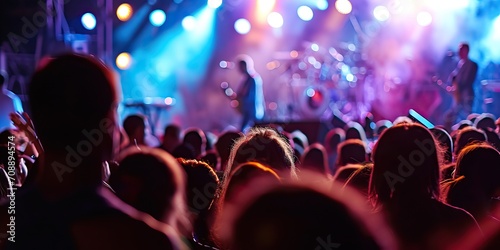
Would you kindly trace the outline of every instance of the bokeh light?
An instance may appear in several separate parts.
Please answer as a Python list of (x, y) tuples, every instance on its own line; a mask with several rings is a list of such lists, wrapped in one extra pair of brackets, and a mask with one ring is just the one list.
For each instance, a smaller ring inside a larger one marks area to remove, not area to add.
[(157, 10), (152, 11), (149, 17), (149, 19), (152, 25), (158, 27), (164, 24), (164, 23), (166, 19), (166, 15), (164, 11), (162, 10), (157, 9)]
[(417, 23), (421, 26), (425, 26), (423, 27), (430, 25), (432, 22), (432, 16), (429, 12), (423, 11), (421, 12), (419, 12), (417, 16)]
[(131, 17), (133, 13), (133, 9), (131, 5), (127, 3), (124, 3), (118, 6), (116, 13), (117, 17), (120, 21), (128, 21)]
[(349, 14), (352, 10), (352, 5), (350, 1), (348, 0), (337, 0), (335, 3), (335, 7), (339, 13), (344, 14)]
[(311, 8), (307, 6), (301, 6), (297, 9), (297, 13), (300, 19), (302, 19), (304, 21), (309, 21), (313, 19), (314, 14)]
[(130, 68), (132, 60), (131, 56), (130, 54), (126, 52), (121, 52), (116, 58), (116, 66), (120, 69), (125, 70), (129, 68)]
[(251, 29), (251, 25), (249, 21), (247, 19), (241, 18), (242, 19), (238, 19), (234, 24), (234, 28), (238, 34), (243, 34), (241, 35), (249, 33)]
[(316, 3), (316, 7), (320, 10), (325, 10), (327, 9), (329, 5), (327, 0), (317, 0)]
[(182, 21), (182, 26), (185, 30), (189, 31), (193, 30), (196, 26), (197, 21), (195, 17), (191, 16), (186, 16)]
[(82, 15), (81, 22), (84, 28), (88, 30), (93, 30), (96, 26), (96, 20), (95, 16), (91, 13), (86, 13)]
[(274, 28), (278, 28), (282, 27), (284, 22), (283, 18), (281, 14), (277, 12), (273, 12), (269, 14), (267, 20), (269, 25)]
[(388, 20), (390, 17), (390, 13), (387, 7), (385, 6), (378, 6), (374, 8), (373, 13), (374, 16), (376, 20), (384, 22), (382, 21), (384, 21)]
[(208, 0), (207, 3), (208, 7), (215, 9), (219, 8), (222, 4), (222, 0)]

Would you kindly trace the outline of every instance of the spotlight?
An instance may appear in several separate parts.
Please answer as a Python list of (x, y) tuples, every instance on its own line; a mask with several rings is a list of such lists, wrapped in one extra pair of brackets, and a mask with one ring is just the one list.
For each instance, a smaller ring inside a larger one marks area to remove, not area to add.
[(85, 13), (81, 18), (81, 22), (84, 28), (88, 30), (93, 30), (96, 26), (96, 20), (95, 16), (91, 13)]
[(164, 11), (159, 9), (152, 11), (150, 14), (149, 19), (152, 25), (158, 27), (164, 24), (164, 23), (166, 19), (166, 15)]
[(317, 0), (316, 5), (316, 7), (320, 10), (325, 10), (327, 9), (329, 5), (327, 0)]
[(211, 8), (215, 9), (219, 8), (222, 4), (222, 0), (208, 0), (207, 3), (207, 5)]
[(116, 58), (116, 64), (119, 69), (125, 70), (129, 68), (131, 64), (132, 59), (130, 54), (126, 52), (121, 52)]
[(193, 30), (196, 26), (196, 18), (195, 18), (192, 16), (186, 16), (182, 21), (182, 26), (185, 30), (189, 31)]
[(126, 21), (130, 19), (133, 13), (133, 9), (131, 5), (127, 3), (124, 3), (118, 6), (116, 13), (117, 17), (120, 21)]
[(268, 15), (267, 20), (269, 25), (274, 28), (279, 28), (283, 26), (284, 21), (282, 15), (276, 12), (273, 12)]
[(418, 12), (417, 19), (417, 23), (421, 26), (425, 26), (423, 27), (430, 25), (432, 22), (432, 15), (428, 12), (424, 11), (419, 13)]
[(244, 35), (245, 34), (249, 33), (249, 32), (251, 29), (251, 25), (249, 21), (247, 19), (241, 18), (242, 19), (238, 19), (234, 24), (234, 27), (237, 33)]
[(302, 19), (304, 21), (309, 21), (313, 18), (314, 14), (311, 8), (307, 6), (301, 6), (297, 9), (297, 13), (300, 19)]
[(375, 19), (382, 22), (388, 20), (390, 17), (390, 13), (387, 7), (383, 6), (376, 6), (373, 11), (373, 16), (374, 14)]
[(345, 15), (350, 13), (352, 10), (352, 5), (350, 1), (348, 0), (338, 0), (335, 2), (335, 6), (338, 12)]

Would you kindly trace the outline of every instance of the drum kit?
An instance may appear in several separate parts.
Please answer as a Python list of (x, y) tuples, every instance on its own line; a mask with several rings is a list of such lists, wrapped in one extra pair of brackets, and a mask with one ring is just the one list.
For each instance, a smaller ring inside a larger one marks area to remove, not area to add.
[(288, 89), (287, 94), (280, 96), (278, 102), (282, 105), (286, 103), (285, 116), (287, 120), (302, 119), (326, 118), (334, 112), (340, 112), (347, 115), (353, 120), (359, 119), (365, 111), (369, 109), (364, 98), (364, 81), (369, 73), (369, 67), (363, 59), (363, 55), (353, 43), (342, 43), (335, 47), (324, 48), (315, 43), (304, 43), (302, 52), (295, 50), (275, 53), (273, 62), (268, 63), (268, 69), (272, 70), (279, 65), (288, 65), (284, 71), (280, 72), (282, 81), (286, 82)]

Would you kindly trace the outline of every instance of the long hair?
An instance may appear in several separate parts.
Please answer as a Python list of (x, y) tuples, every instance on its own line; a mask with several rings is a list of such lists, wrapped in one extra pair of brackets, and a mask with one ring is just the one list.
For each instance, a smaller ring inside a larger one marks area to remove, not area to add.
[(253, 128), (244, 136), (240, 138), (234, 143), (224, 175), (225, 180), (232, 172), (237, 165), (251, 161), (255, 161), (263, 163), (267, 165), (278, 172), (289, 171), (291, 176), (296, 176), (296, 171), (293, 159), (293, 149), (284, 137), (274, 130), (269, 128)]
[(399, 199), (407, 197), (411, 197), (417, 199), (425, 197), (432, 198), (439, 200), (440, 196), (440, 185), (439, 187), (440, 175), (441, 151), (432, 134), (429, 130), (418, 124), (413, 124), (403, 123), (390, 128), (384, 131), (374, 148), (373, 155), (373, 160), (374, 164), (370, 180), (369, 189), (370, 198), (375, 205), (383, 204), (392, 199)]

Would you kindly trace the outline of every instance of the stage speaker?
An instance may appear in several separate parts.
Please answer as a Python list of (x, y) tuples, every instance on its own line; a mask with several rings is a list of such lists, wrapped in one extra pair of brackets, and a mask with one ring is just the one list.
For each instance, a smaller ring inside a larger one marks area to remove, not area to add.
[(325, 137), (328, 131), (333, 127), (326, 122), (324, 122), (317, 120), (319, 121), (292, 121), (288, 122), (278, 121), (274, 121), (258, 123), (255, 124), (255, 127), (280, 127), (285, 131), (290, 133), (296, 130), (299, 130), (306, 135), (308, 139), (310, 144), (317, 142), (323, 143)]

